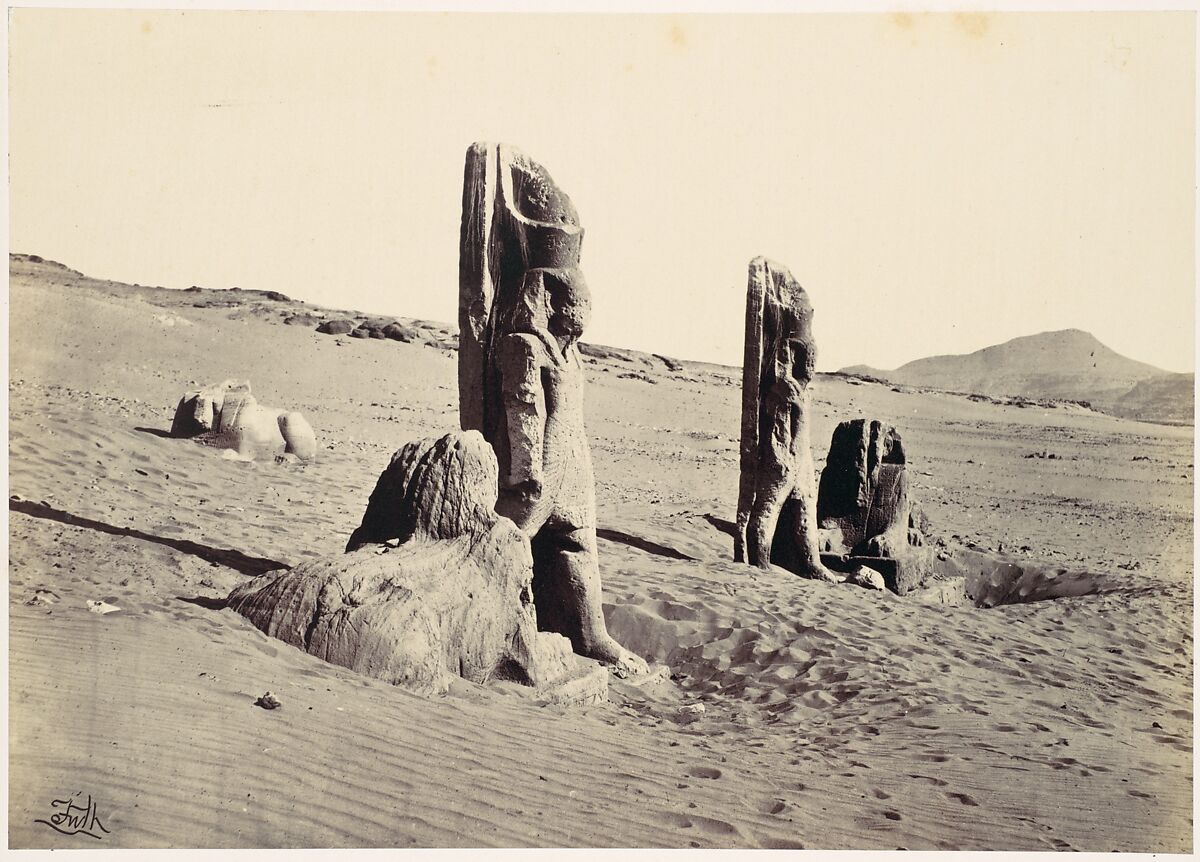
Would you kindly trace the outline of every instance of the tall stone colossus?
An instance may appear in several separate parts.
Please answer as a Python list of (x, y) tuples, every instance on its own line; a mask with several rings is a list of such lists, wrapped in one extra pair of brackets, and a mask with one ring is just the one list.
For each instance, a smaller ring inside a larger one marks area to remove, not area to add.
[(512, 519), (530, 539), (534, 558), (533, 593), (539, 628), (568, 636), (576, 652), (602, 661), (619, 674), (646, 672), (646, 662), (617, 644), (604, 627), (597, 555), (593, 473), (583, 419), (584, 374), (576, 345), (588, 321), (591, 299), (579, 263), (583, 232), (574, 206), (541, 165), (510, 145), (474, 143), (466, 153), (460, 246), (459, 345), (460, 422), (464, 430), (479, 430), (495, 450), (499, 466), (498, 512)]
[(786, 267), (760, 256), (750, 262), (748, 277), (740, 458), (740, 480), (734, 560), (765, 568), (774, 563), (806, 577), (840, 581), (821, 563), (817, 532), (815, 475), (810, 445), (809, 416), (811, 409), (810, 383), (814, 372), (816, 352), (812, 331), (812, 308), (806, 293)]

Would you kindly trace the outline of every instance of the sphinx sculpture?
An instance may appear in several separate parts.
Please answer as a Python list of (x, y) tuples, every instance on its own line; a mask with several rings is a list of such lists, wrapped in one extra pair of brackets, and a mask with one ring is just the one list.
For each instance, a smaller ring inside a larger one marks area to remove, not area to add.
[(816, 352), (812, 331), (812, 308), (806, 293), (785, 267), (762, 256), (750, 261), (747, 295), (745, 350), (743, 372), (739, 494), (735, 538), (735, 560), (763, 568), (776, 564), (804, 577), (841, 582), (821, 561), (818, 539), (815, 469), (810, 449), (809, 415), (811, 411), (810, 385), (814, 372)]
[(459, 354), (460, 419), (463, 430), (478, 429), (495, 450), (499, 465), (497, 511), (511, 519), (530, 538), (533, 556), (533, 596), (540, 628), (569, 637), (576, 652), (602, 662), (619, 675), (646, 673), (646, 662), (617, 643), (607, 631), (603, 615), (597, 553), (593, 470), (583, 419), (584, 372), (576, 346), (590, 315), (590, 294), (579, 264), (583, 229), (574, 206), (541, 165), (510, 145), (475, 143), (466, 153), (460, 245)]
[(227, 380), (219, 384), (186, 392), (177, 405), (170, 433), (172, 437), (202, 437), (214, 445), (236, 451), (245, 458), (252, 459), (261, 455), (273, 456), (290, 454), (301, 460), (310, 460), (316, 456), (316, 439), (312, 428), (300, 413), (260, 405), (251, 393), (249, 381)]
[(494, 452), (478, 433), (467, 432), (411, 442), (397, 451), (377, 482), (360, 525), (342, 556), (305, 562), (293, 569), (256, 578), (232, 590), (227, 606), (247, 617), (258, 629), (327, 661), (421, 693), (443, 693), (456, 676), (481, 684), (503, 681), (532, 687), (538, 695), (553, 702), (584, 703), (607, 699), (608, 672), (574, 654), (566, 637), (539, 631), (531, 594), (533, 560), (528, 538), (508, 519), (495, 513), (498, 471)]

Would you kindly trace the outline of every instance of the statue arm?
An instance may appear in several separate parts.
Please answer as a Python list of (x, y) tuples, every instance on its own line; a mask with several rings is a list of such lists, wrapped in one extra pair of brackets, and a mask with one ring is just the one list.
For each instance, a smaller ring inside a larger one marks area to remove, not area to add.
[(775, 381), (765, 392), (763, 408), (770, 418), (770, 434), (764, 442), (772, 449), (776, 460), (787, 461), (787, 455), (792, 452), (797, 434), (799, 393), (798, 388), (793, 381), (785, 378)]
[(524, 489), (532, 496), (537, 496), (541, 489), (543, 478), (543, 442), (546, 420), (545, 395), (541, 378), (541, 346), (535, 337), (523, 334), (513, 334), (502, 340), (500, 347), (500, 360), (502, 391), (508, 433), (509, 465), (508, 475), (501, 477), (502, 485), (509, 488)]

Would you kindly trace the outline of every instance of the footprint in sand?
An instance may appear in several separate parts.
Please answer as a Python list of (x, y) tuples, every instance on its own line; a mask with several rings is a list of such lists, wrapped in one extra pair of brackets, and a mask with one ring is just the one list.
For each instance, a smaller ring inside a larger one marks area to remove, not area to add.
[(783, 800), (776, 798), (765, 798), (759, 802), (755, 809), (762, 814), (780, 815), (788, 809), (788, 805)]
[(712, 836), (725, 836), (737, 834), (737, 830), (732, 824), (722, 820), (695, 815), (688, 816), (672, 812), (662, 812), (659, 816), (662, 821), (669, 825), (684, 829), (696, 828), (700, 832)]
[(909, 774), (909, 777), (927, 782), (936, 787), (945, 787), (948, 783), (941, 779), (930, 776), (928, 776), (917, 774)]
[(760, 842), (763, 849), (774, 850), (786, 850), (790, 849), (797, 850), (801, 850), (805, 849), (803, 844), (792, 839), (784, 838), (767, 837)]
[(978, 806), (979, 803), (968, 794), (955, 792), (946, 792), (945, 796), (950, 799), (954, 800), (965, 806)]
[(1072, 848), (1069, 843), (1061, 839), (1050, 837), (1042, 837), (1039, 839), (1041, 843), (1045, 844), (1056, 850), (1071, 850)]

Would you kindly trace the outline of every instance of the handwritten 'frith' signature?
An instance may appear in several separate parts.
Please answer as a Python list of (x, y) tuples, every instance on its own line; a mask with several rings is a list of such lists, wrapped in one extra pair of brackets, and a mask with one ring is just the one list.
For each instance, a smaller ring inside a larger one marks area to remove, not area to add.
[(97, 840), (102, 840), (102, 835), (97, 833), (109, 834), (109, 830), (103, 826), (97, 815), (97, 805), (89, 793), (86, 804), (79, 804), (79, 792), (69, 798), (52, 800), (51, 807), (56, 810), (46, 819), (37, 819), (33, 822), (44, 824), (64, 835), (85, 835)]

